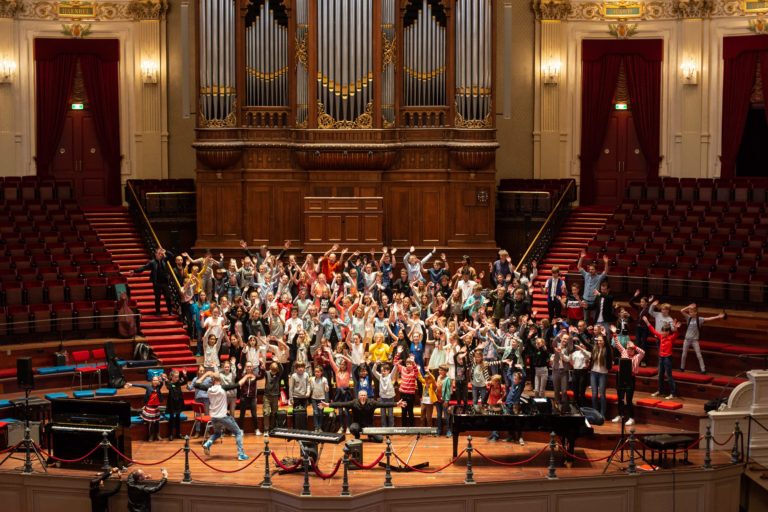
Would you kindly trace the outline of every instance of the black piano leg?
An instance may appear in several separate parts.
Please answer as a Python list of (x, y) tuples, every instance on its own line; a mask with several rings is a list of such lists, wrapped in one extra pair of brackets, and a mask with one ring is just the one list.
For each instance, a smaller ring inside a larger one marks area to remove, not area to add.
[(576, 436), (572, 436), (563, 436), (561, 440), (565, 448), (567, 453), (564, 454), (564, 466), (570, 469), (573, 463), (573, 458), (570, 454), (574, 454), (575, 450)]
[(458, 454), (458, 450), (459, 432), (454, 430), (452, 434), (453, 458), (456, 458)]

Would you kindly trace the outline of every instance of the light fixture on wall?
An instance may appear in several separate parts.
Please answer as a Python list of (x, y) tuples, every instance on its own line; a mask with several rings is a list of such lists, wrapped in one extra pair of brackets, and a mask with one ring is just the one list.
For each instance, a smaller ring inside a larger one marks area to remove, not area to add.
[(141, 63), (141, 69), (142, 79), (144, 84), (158, 84), (159, 66), (156, 60), (148, 59), (144, 59)]
[(0, 61), (0, 83), (5, 84), (9, 84), (12, 82), (13, 76), (16, 70), (16, 62), (10, 59), (6, 58), (2, 58)]
[(696, 63), (691, 59), (687, 59), (680, 65), (681, 77), (682, 83), (686, 85), (696, 85), (698, 80), (698, 68)]
[(543, 63), (541, 68), (542, 76), (543, 81), (545, 85), (557, 85), (559, 81), (560, 77), (561, 68), (561, 64), (560, 60), (550, 57), (547, 61)]

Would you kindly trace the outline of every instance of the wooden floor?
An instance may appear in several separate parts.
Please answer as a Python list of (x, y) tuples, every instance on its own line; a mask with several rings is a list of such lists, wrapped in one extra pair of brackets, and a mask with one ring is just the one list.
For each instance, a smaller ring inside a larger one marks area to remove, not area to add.
[[(549, 450), (545, 449), (536, 459), (523, 465), (513, 466), (509, 464), (529, 459), (548, 445), (537, 442), (527, 442), (525, 446), (501, 441), (491, 442), (484, 437), (474, 437), (473, 444), (475, 449), (505, 465), (484, 461), (476, 451), (473, 457), (474, 480), (481, 483), (525, 479), (541, 479), (547, 477)], [(247, 468), (237, 473), (221, 473), (207, 467), (190, 453), (190, 465), (193, 482), (205, 484), (259, 486), (264, 478), (264, 456), (260, 457)], [(466, 473), (466, 456), (462, 456), (453, 464), (436, 474), (409, 472), (392, 472), (393, 484), (398, 487), (463, 484)], [(428, 461), (430, 465), (427, 472), (451, 462), (451, 440), (444, 437), (427, 437), (420, 440), (411, 459), (412, 464)], [(231, 471), (244, 467), (251, 461), (237, 462), (234, 437), (225, 437), (211, 448), (211, 456), (205, 456), (199, 444), (193, 444), (193, 451), (214, 468)], [(183, 447), (183, 441), (161, 441), (152, 443), (135, 442), (133, 446), (133, 458), (140, 462), (154, 462), (164, 459)], [(384, 468), (350, 471), (350, 485), (353, 495), (382, 488), (385, 476)], [(607, 465), (605, 461), (588, 462), (576, 461), (571, 468), (564, 468), (562, 453), (556, 453), (557, 478), (574, 478), (600, 475)], [(302, 491), (303, 473), (278, 474), (274, 461), (270, 459), (273, 487), (296, 495)], [(334, 496), (340, 493), (342, 481), (342, 469), (333, 477), (325, 481), (311, 473), (311, 494), (321, 496)], [(319, 468), (323, 473), (329, 473), (343, 454), (343, 444), (326, 444), (320, 457)], [(299, 457), (299, 449), (296, 443), (278, 439), (270, 439), (270, 447), (279, 459)], [(168, 469), (170, 480), (179, 481), (183, 478), (184, 458), (183, 451), (161, 466)], [(251, 435), (245, 437), (245, 451), (253, 458), (264, 449), (263, 437)], [(407, 458), (413, 437), (392, 437), (393, 451), (403, 458)], [(49, 467), (49, 473), (56, 475), (81, 475), (85, 478), (94, 474), (94, 470)], [(364, 447), (364, 462), (371, 463), (384, 449), (385, 445), (365, 442)], [(691, 450), (689, 458), (692, 464), (675, 466), (679, 470), (701, 469), (704, 453), (700, 450)], [(612, 451), (577, 448), (576, 455), (583, 458), (597, 459), (608, 456)], [(726, 452), (715, 452), (712, 457), (714, 466), (728, 464), (730, 459)], [(629, 463), (616, 461), (608, 467), (608, 474), (620, 475)], [(154, 476), (159, 476), (160, 467), (135, 464), (130, 469), (141, 467)], [(0, 467), (0, 471), (18, 471), (18, 464), (10, 461)], [(467, 439), (462, 436), (459, 447), (465, 447)], [(638, 465), (644, 465), (643, 461), (638, 459)]]

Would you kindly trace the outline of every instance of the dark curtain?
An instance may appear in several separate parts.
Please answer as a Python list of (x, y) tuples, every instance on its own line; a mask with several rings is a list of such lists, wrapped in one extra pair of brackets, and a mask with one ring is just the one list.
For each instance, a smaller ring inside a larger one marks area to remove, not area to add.
[(36, 154), (35, 158), (38, 175), (43, 176), (48, 174), (63, 132), (71, 89), (76, 67), (77, 56), (70, 54), (59, 54), (36, 59), (36, 88), (37, 92), (36, 125)]
[(648, 179), (657, 178), (661, 161), (660, 152), (661, 74), (661, 62), (646, 60), (642, 55), (634, 54), (624, 56), (624, 63), (627, 79), (627, 87), (631, 103), (632, 115), (640, 146), (647, 163), (647, 175)]
[(94, 120), (98, 141), (107, 167), (107, 187), (108, 195), (107, 199), (110, 204), (120, 204), (120, 165), (122, 158), (120, 150), (119, 116), (118, 73), (118, 60), (103, 60), (97, 56), (89, 54), (83, 54), (80, 58), (80, 64), (84, 83)]
[(603, 56), (597, 60), (583, 61), (582, 84), (582, 106), (580, 159), (581, 177), (580, 203), (585, 204), (592, 204), (594, 200), (594, 168), (599, 158), (607, 129), (608, 122), (622, 57), (618, 55), (612, 54)]
[(768, 121), (768, 50), (761, 52), (760, 59), (761, 72), (762, 86), (763, 97), (764, 103), (764, 110), (767, 123)]
[(722, 129), (721, 168), (720, 176), (724, 179), (732, 179), (735, 175), (735, 169), (748, 112), (751, 93), (754, 85), (756, 68), (758, 60), (758, 53), (754, 51), (747, 51), (725, 61), (724, 70)]

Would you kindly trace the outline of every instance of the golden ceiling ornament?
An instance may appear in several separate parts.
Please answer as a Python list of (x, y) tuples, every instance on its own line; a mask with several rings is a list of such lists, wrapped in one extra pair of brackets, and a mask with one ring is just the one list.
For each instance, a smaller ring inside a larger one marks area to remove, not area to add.
[(395, 65), (396, 61), (396, 37), (393, 37), (392, 40), (387, 39), (386, 34), (382, 34), (383, 44), (383, 55), (382, 66)]
[(325, 108), (323, 103), (318, 100), (318, 117), (317, 115), (318, 128), (323, 129), (368, 129), (372, 128), (373, 112), (373, 104), (371, 100), (367, 105), (364, 112), (357, 117), (354, 121), (336, 120), (330, 115), (325, 112)]
[(618, 39), (628, 39), (633, 36), (638, 32), (638, 24), (635, 23), (629, 24), (624, 21), (619, 21), (618, 23), (608, 24), (608, 32), (612, 35)]
[(765, 17), (761, 15), (754, 19), (750, 19), (748, 23), (749, 25), (749, 30), (754, 33), (759, 35), (763, 35), (768, 34), (768, 22)]
[(128, 7), (128, 13), (132, 16), (134, 20), (149, 20), (164, 19), (168, 9), (168, 3), (164, 0), (133, 0)]
[(572, 11), (572, 6), (570, 0), (532, 0), (532, 8), (537, 19), (542, 20), (565, 20)]
[[(23, 1), (19, 3), (19, 8), (17, 12), (17, 19), (53, 20), (77, 18), (87, 18), (88, 20), (115, 21), (135, 21), (134, 16), (129, 12), (130, 2), (106, 2), (90, 3), (93, 9), (90, 15), (77, 15), (77, 10), (67, 9), (67, 5), (74, 6), (75, 2), (70, 2), (67, 4), (51, 1), (43, 0), (45, 1)], [(86, 5), (86, 2), (79, 2), (80, 6)], [(65, 7), (63, 11), (59, 7), (63, 5)]]
[(705, 18), (709, 16), (713, 8), (713, 0), (676, 0), (675, 8), (680, 18), (691, 19)]
[(75, 23), (70, 24), (62, 24), (62, 33), (66, 35), (75, 39), (80, 39), (89, 35), (91, 31), (92, 24), (89, 23), (85, 24)]
[(0, 0), (0, 18), (14, 18), (21, 7), (20, 3), (15, 0)]

